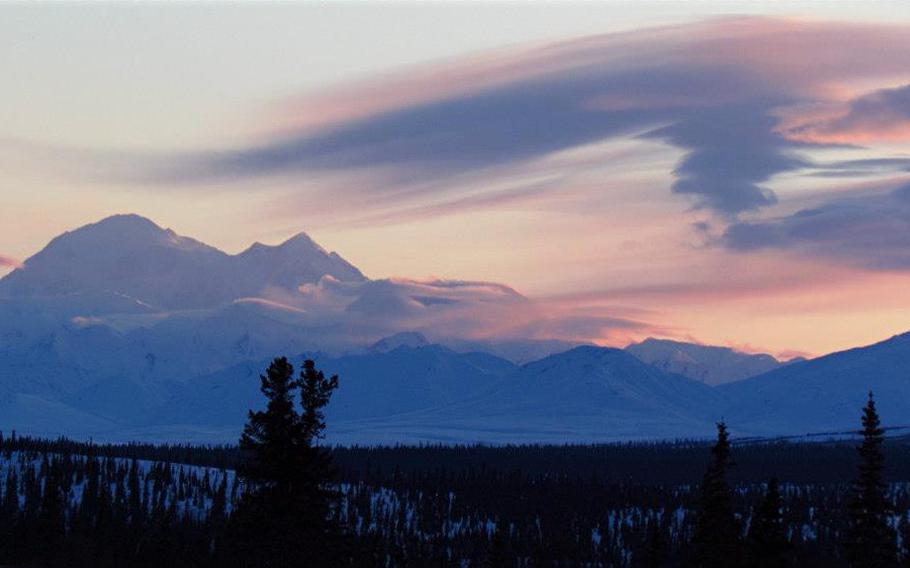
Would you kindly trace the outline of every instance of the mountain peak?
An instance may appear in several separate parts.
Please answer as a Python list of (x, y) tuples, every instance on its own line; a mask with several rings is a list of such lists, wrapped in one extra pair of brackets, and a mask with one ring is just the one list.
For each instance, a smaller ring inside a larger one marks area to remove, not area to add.
[(627, 351), (641, 360), (662, 370), (680, 374), (699, 381), (714, 385), (740, 380), (772, 370), (780, 366), (780, 362), (770, 355), (744, 353), (729, 347), (707, 345), (650, 337), (638, 343), (633, 343), (626, 347)]
[(316, 282), (327, 274), (339, 280), (360, 282), (366, 279), (359, 270), (334, 253), (328, 253), (305, 233), (301, 233), (276, 246), (256, 244), (239, 255), (231, 255), (160, 226), (147, 218), (134, 214), (119, 214), (59, 235), (38, 253), (26, 260), (23, 267), (0, 279), (0, 297), (27, 297), (50, 298), (71, 297), (92, 298), (93, 313), (112, 313), (125, 297), (159, 309), (196, 309), (223, 306), (239, 298), (254, 297), (268, 289), (278, 287), (293, 291), (303, 284)]
[(162, 231), (162, 228), (148, 218), (134, 213), (120, 213), (111, 215), (87, 226), (103, 226), (108, 225), (131, 226), (143, 226), (153, 228)]
[(305, 232), (300, 232), (289, 238), (279, 245), (280, 248), (306, 248), (315, 249), (324, 254), (329, 254), (322, 246), (317, 243)]
[(400, 332), (376, 341), (370, 348), (371, 351), (383, 353), (395, 350), (400, 347), (416, 348), (428, 346), (429, 342), (424, 335), (418, 332), (409, 331), (411, 332)]
[(248, 253), (268, 251), (290, 251), (294, 253), (315, 253), (328, 256), (333, 253), (327, 251), (310, 237), (306, 232), (300, 232), (276, 245), (265, 244), (258, 241), (253, 243), (243, 254)]
[(322, 276), (329, 275), (342, 281), (362, 282), (367, 278), (356, 268), (336, 253), (327, 251), (303, 231), (277, 245), (268, 245), (257, 242), (237, 256), (241, 263), (250, 270), (270, 274), (274, 284), (292, 290), (306, 282), (317, 282)]
[(172, 230), (163, 228), (147, 218), (134, 214), (117, 214), (63, 233), (51, 240), (46, 247), (26, 261), (25, 265), (31, 267), (37, 262), (46, 262), (61, 256), (71, 259), (84, 256), (90, 262), (102, 257), (132, 253), (137, 255), (146, 254), (150, 248), (177, 248), (185, 250), (209, 250), (221, 255), (225, 254), (217, 250), (191, 238), (180, 236)]
[(94, 234), (113, 237), (119, 239), (127, 238), (132, 236), (141, 237), (156, 237), (168, 232), (149, 219), (135, 214), (115, 214), (93, 223), (88, 224), (62, 234), (54, 240), (70, 238), (75, 235)]

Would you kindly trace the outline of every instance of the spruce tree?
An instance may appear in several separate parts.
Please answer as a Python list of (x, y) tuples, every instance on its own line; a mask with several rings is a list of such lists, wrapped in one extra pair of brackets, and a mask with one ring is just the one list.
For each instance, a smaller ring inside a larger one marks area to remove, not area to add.
[(238, 473), (251, 488), (263, 489), (272, 488), (286, 488), (295, 472), (289, 465), (297, 456), (297, 447), (302, 437), (299, 415), (295, 408), (294, 397), (297, 384), (293, 377), (293, 367), (286, 358), (278, 358), (271, 363), (265, 375), (260, 375), (260, 390), (267, 400), (266, 410), (250, 411), (240, 441), (240, 447), (246, 458), (238, 469)]
[(323, 409), (329, 402), (333, 392), (338, 386), (338, 378), (336, 374), (327, 380), (322, 371), (316, 370), (314, 360), (305, 360), (298, 384), (300, 391), (302, 413), (301, 418), (304, 440), (308, 446), (313, 446), (313, 442), (317, 439), (322, 438), (325, 427), (324, 414)]
[(872, 392), (863, 411), (862, 424), (862, 442), (858, 448), (860, 460), (858, 475), (853, 484), (852, 496), (848, 506), (849, 523), (845, 543), (847, 558), (852, 566), (859, 568), (881, 568), (897, 566), (896, 535), (888, 520), (892, 511), (886, 492), (887, 488), (883, 479), (884, 457), (882, 450), (884, 439), (884, 431), (881, 427)]
[(732, 494), (727, 479), (727, 471), (731, 463), (729, 437), (724, 421), (717, 423), (717, 441), (711, 451), (712, 459), (704, 476), (700, 489), (700, 501), (693, 540), (695, 565), (701, 568), (726, 568), (739, 565), (741, 550), (740, 526), (733, 512)]
[(787, 537), (782, 515), (783, 504), (779, 490), (778, 479), (772, 478), (769, 482), (762, 502), (753, 515), (747, 539), (747, 552), (746, 565), (757, 568), (781, 568), (792, 565), (790, 555), (791, 547)]
[[(337, 375), (327, 380), (311, 361), (306, 361), (299, 380), (294, 379), (292, 366), (285, 357), (274, 360), (261, 380), (260, 390), (268, 401), (264, 411), (251, 411), (239, 443), (245, 458), (237, 472), (244, 485), (244, 492), (232, 518), (228, 538), (223, 540), (230, 548), (229, 560), (237, 565), (278, 567), (291, 566), (338, 566), (337, 552), (339, 539), (337, 527), (330, 519), (335, 495), (329, 488), (332, 471), (330, 455), (315, 443), (325, 428), (323, 411), (338, 383)], [(295, 398), (299, 389), (303, 412), (298, 412)]]
[(312, 360), (305, 360), (297, 384), (300, 391), (300, 400), (301, 412), (300, 416), (302, 469), (299, 476), (300, 487), (306, 496), (305, 516), (300, 520), (303, 529), (321, 544), (322, 550), (329, 560), (333, 558), (337, 561), (342, 548), (339, 528), (332, 519), (333, 508), (340, 496), (330, 483), (337, 473), (333, 465), (331, 455), (328, 450), (318, 444), (326, 427), (324, 413), (324, 409), (338, 385), (337, 375), (326, 378), (322, 371), (317, 370)]

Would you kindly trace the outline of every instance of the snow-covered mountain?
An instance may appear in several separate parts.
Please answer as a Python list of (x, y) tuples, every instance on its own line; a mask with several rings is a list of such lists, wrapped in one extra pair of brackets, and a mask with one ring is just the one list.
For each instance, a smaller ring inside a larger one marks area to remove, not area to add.
[(583, 346), (524, 365), (496, 381), (488, 392), (480, 391), (457, 402), (439, 408), (361, 421), (354, 432), (346, 423), (336, 424), (336, 434), (343, 441), (352, 441), (365, 434), (374, 442), (409, 441), (515, 443), (559, 443), (699, 437), (710, 436), (723, 408), (723, 398), (711, 388), (682, 376), (666, 373), (641, 361), (619, 349)]
[(725, 415), (732, 429), (744, 430), (759, 434), (798, 434), (859, 429), (861, 410), (871, 389), (874, 393), (884, 426), (910, 426), (910, 333), (905, 333), (876, 344), (835, 353), (807, 361), (798, 362), (746, 380), (719, 387), (719, 391), (728, 401)]
[(234, 276), (240, 277), (243, 282), (241, 289), (245, 292), (242, 296), (254, 296), (268, 287), (275, 287), (292, 290), (305, 283), (314, 283), (328, 275), (342, 282), (362, 282), (367, 279), (359, 270), (336, 253), (325, 250), (304, 233), (300, 233), (277, 246), (265, 245), (257, 242), (235, 257)]
[(244, 297), (255, 296), (270, 288), (295, 289), (302, 284), (316, 282), (326, 274), (340, 281), (364, 281), (364, 275), (335, 253), (327, 252), (302, 233), (278, 246), (254, 245), (239, 255), (230, 255), (193, 239), (181, 236), (138, 215), (117, 215), (61, 235), (50, 242), (43, 250), (26, 260), (23, 265), (0, 280), (0, 297), (38, 299), (78, 306), (79, 311), (95, 314), (214, 308)]
[(378, 353), (384, 353), (395, 350), (400, 347), (406, 347), (415, 348), (424, 347), (430, 344), (424, 335), (416, 332), (401, 332), (381, 339), (370, 346), (370, 351)]
[[(495, 283), (454, 280), (416, 281), (401, 279), (368, 279), (354, 266), (301, 233), (274, 247), (256, 243), (243, 252), (233, 256), (190, 238), (179, 235), (137, 215), (117, 215), (60, 235), (0, 281), (0, 351), (26, 349), (55, 340), (72, 328), (107, 327), (124, 336), (116, 350), (157, 360), (159, 369), (186, 362), (172, 352), (194, 349), (214, 355), (225, 354), (219, 368), (237, 363), (239, 353), (251, 358), (268, 354), (323, 350), (338, 354), (368, 347), (373, 343), (400, 332), (414, 341), (422, 333), (461, 352), (485, 350), (522, 362), (565, 349), (572, 345), (518, 335), (501, 340), (480, 342), (470, 338), (472, 328), (488, 325), (477, 318), (507, 318), (516, 310), (526, 310), (529, 300), (509, 287)], [(114, 351), (113, 347), (97, 352), (106, 356)]]
[(564, 440), (610, 440), (644, 438), (668, 438), (709, 434), (719, 416), (721, 398), (711, 389), (683, 376), (667, 373), (645, 364), (619, 349), (583, 346), (524, 365), (495, 393), (478, 405), (477, 416), (485, 416), (491, 419), (504, 415), (510, 418), (503, 426), (511, 424), (537, 431), (551, 439), (564, 433)]
[[(722, 399), (714, 390), (682, 376), (664, 373), (617, 349), (582, 347), (520, 367), (487, 353), (457, 353), (439, 345), (401, 346), (390, 350), (334, 357), (319, 352), (293, 357), (297, 364), (305, 357), (313, 357), (323, 371), (341, 376), (341, 385), (327, 411), (332, 443), (450, 442), (454, 443), (569, 442), (709, 436), (721, 411)], [(152, 381), (139, 376), (108, 377), (55, 398), (18, 394), (0, 398), (0, 428), (51, 435), (59, 427), (69, 435), (102, 439), (201, 440), (230, 442), (236, 439), (248, 411), (263, 405), (258, 376), (268, 364), (267, 359), (245, 362), (180, 382)]]
[(668, 372), (680, 374), (709, 385), (717, 385), (740, 380), (767, 372), (786, 364), (767, 354), (749, 354), (725, 347), (696, 344), (663, 339), (648, 338), (641, 342), (628, 345), (626, 350), (641, 360)]
[(771, 356), (742, 354), (730, 349), (650, 339), (622, 350), (517, 336), (497, 338), (471, 332), (479, 318), (498, 324), (533, 304), (507, 285), (464, 281), (368, 280), (358, 269), (301, 234), (276, 247), (258, 244), (233, 256), (133, 215), (120, 215), (63, 234), (0, 281), (0, 428), (53, 436), (60, 434), (100, 439), (234, 441), (248, 409), (261, 405), (258, 376), (275, 355), (309, 354), (325, 372), (340, 374), (342, 385), (328, 410), (333, 442), (574, 442), (711, 436), (714, 421), (724, 416), (735, 435), (779, 435), (853, 428), (868, 389), (876, 391), (886, 424), (900, 425), (910, 409), (910, 335), (898, 336), (880, 344), (783, 366)]
[[(459, 354), (438, 345), (427, 345), (418, 347), (401, 346), (390, 351), (335, 357), (314, 353), (293, 357), (292, 361), (299, 365), (307, 357), (314, 359), (326, 374), (338, 374), (342, 379), (327, 411), (328, 420), (335, 425), (379, 418), (388, 419), (419, 410), (439, 409), (461, 400), (487, 392), (503, 377), (516, 368), (513, 364), (485, 353)], [(195, 427), (228, 427), (229, 437), (234, 437), (242, 426), (248, 409), (261, 407), (263, 403), (258, 377), (268, 365), (268, 360), (240, 364), (190, 381), (178, 387), (151, 422), (155, 426), (179, 424)], [(361, 432), (360, 440), (369, 440), (370, 432)]]
[(520, 364), (529, 363), (550, 355), (560, 353), (579, 346), (579, 342), (567, 341), (555, 339), (518, 339), (514, 338), (490, 339), (468, 339), (453, 337), (441, 337), (439, 342), (452, 349), (459, 352), (487, 352)]
[[(177, 433), (188, 422), (209, 434), (211, 429), (231, 423), (231, 431), (259, 397), (256, 375), (277, 354), (318, 353), (320, 363), (345, 375), (345, 385), (331, 411), (340, 419), (355, 421), (442, 406), (488, 388), (493, 378), (512, 372), (514, 364), (489, 354), (451, 351), (428, 341), (424, 335), (401, 327), (419, 324), (432, 331), (435, 320), (449, 332), (459, 323), (459, 309), (472, 318), (480, 302), (487, 311), (528, 301), (505, 285), (464, 281), (417, 282), (404, 280), (370, 280), (335, 253), (328, 252), (302, 233), (274, 247), (257, 243), (238, 255), (229, 255), (135, 215), (117, 215), (61, 235), (0, 281), (0, 428), (46, 434), (148, 436), (166, 429)], [(528, 349), (553, 349), (552, 344), (521, 338), (509, 340)]]

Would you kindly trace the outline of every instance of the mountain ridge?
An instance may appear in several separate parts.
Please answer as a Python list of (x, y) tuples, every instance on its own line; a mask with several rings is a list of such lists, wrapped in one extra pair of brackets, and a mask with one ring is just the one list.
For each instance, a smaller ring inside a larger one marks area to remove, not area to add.
[(768, 354), (753, 354), (743, 352), (727, 347), (708, 345), (649, 337), (642, 341), (628, 345), (625, 349), (643, 361), (669, 372), (677, 373), (713, 386), (741, 380), (773, 370), (790, 362), (783, 362)]
[(359, 270), (336, 253), (329, 253), (304, 233), (300, 233), (278, 245), (256, 243), (240, 253), (232, 255), (192, 238), (179, 235), (171, 229), (165, 229), (145, 217), (133, 214), (119, 214), (63, 233), (0, 280), (0, 297), (52, 298), (71, 295), (96, 296), (99, 312), (110, 312), (116, 310), (104, 304), (120, 296), (160, 309), (196, 309), (217, 307), (243, 297), (254, 296), (272, 288), (295, 290), (299, 285), (315, 283), (325, 275), (344, 282), (362, 282), (367, 279)]
[(910, 412), (910, 331), (875, 344), (800, 362), (780, 362), (769, 355), (740, 353), (730, 348), (653, 339), (621, 349), (517, 337), (492, 337), (457, 329), (452, 311), (468, 305), (469, 318), (500, 305), (525, 306), (531, 301), (505, 285), (454, 280), (424, 282), (392, 279), (370, 280), (355, 267), (302, 232), (277, 245), (254, 244), (233, 256), (135, 215), (117, 215), (61, 235), (0, 281), (0, 428), (48, 434), (48, 428), (98, 437), (178, 435), (234, 440), (237, 423), (259, 399), (257, 376), (275, 354), (310, 354), (326, 372), (342, 374), (342, 388), (330, 413), (338, 442), (564, 443), (711, 436), (714, 422), (724, 416), (735, 435), (786, 435), (851, 429), (869, 388), (877, 392), (884, 422), (890, 426)]
[(906, 332), (872, 344), (848, 349), (813, 359), (799, 362), (738, 382), (717, 387), (730, 401), (728, 408), (731, 426), (775, 433), (786, 431), (792, 434), (856, 429), (859, 422), (860, 409), (870, 391), (874, 394), (884, 426), (910, 426), (910, 420), (902, 418), (910, 415), (910, 333)]

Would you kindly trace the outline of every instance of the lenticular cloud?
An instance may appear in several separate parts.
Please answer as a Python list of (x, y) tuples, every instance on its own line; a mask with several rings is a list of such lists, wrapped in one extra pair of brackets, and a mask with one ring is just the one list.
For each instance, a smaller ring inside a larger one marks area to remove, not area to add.
[[(774, 176), (806, 167), (803, 149), (844, 141), (844, 135), (892, 132), (894, 113), (906, 111), (901, 90), (882, 91), (849, 100), (849, 84), (893, 84), (895, 77), (907, 74), (905, 62), (910, 58), (910, 35), (904, 27), (867, 24), (836, 24), (760, 18), (725, 18), (707, 22), (582, 38), (545, 46), (509, 50), (418, 69), (343, 87), (326, 94), (305, 97), (274, 111), (270, 137), (231, 151), (206, 152), (180, 158), (165, 172), (168, 180), (240, 179), (277, 174), (327, 175), (334, 173), (369, 172), (370, 183), (344, 185), (338, 192), (372, 197), (384, 203), (419, 203), (430, 194), (458, 195), (461, 176), (474, 171), (492, 177), (503, 167), (511, 172), (542, 157), (607, 140), (644, 135), (668, 143), (682, 152), (673, 172), (672, 191), (691, 200), (697, 206), (727, 217), (772, 206), (778, 199), (769, 184)], [(443, 183), (408, 188), (412, 180), (430, 177)]]

